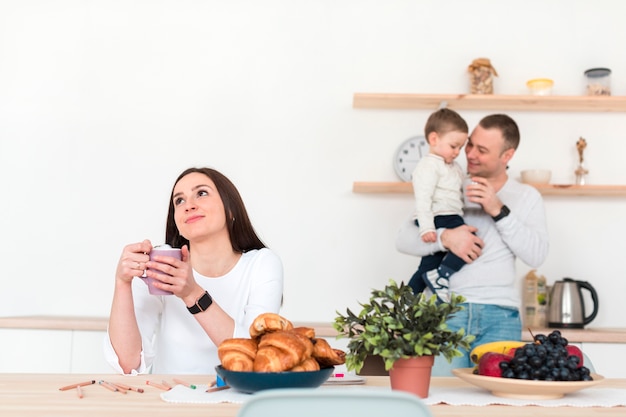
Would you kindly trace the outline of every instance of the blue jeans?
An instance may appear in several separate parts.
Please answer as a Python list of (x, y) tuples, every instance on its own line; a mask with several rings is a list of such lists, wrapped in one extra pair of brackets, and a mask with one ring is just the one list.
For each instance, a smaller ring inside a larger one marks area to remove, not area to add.
[(466, 334), (471, 334), (475, 336), (469, 352), (462, 349), (463, 357), (454, 357), (450, 364), (442, 355), (437, 356), (432, 371), (432, 376), (452, 376), (451, 369), (456, 368), (466, 368), (474, 366), (469, 357), (471, 349), (481, 344), (501, 340), (521, 340), (521, 323), (519, 312), (517, 308), (485, 304), (472, 304), (464, 303), (465, 310), (456, 313), (447, 323), (449, 328), (454, 331), (464, 328)]

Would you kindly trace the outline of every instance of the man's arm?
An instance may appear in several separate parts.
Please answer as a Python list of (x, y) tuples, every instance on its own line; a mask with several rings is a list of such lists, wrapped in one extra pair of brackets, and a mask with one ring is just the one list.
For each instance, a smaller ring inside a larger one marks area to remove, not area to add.
[(549, 239), (543, 202), (540, 196), (536, 192), (536, 196), (531, 195), (525, 196), (523, 207), (517, 206), (514, 214), (513, 210), (510, 215), (495, 224), (502, 239), (511, 251), (519, 260), (532, 267), (537, 268), (546, 260), (549, 249)]
[(483, 241), (474, 234), (478, 230), (474, 227), (466, 225), (460, 226), (454, 229), (437, 229), (438, 239), (436, 243), (426, 243), (422, 241), (419, 235), (419, 229), (412, 219), (407, 219), (401, 226), (398, 232), (396, 240), (396, 249), (400, 252), (410, 255), (417, 256), (426, 256), (439, 251), (450, 251), (463, 259), (466, 263), (470, 263), (482, 254)]

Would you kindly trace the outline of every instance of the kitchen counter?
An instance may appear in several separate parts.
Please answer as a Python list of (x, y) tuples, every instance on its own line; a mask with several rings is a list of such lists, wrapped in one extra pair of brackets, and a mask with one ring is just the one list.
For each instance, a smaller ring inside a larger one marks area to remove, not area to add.
[[(58, 330), (106, 331), (108, 321), (107, 317), (50, 316), (21, 316), (19, 317), (0, 317), (0, 328)], [(563, 335), (571, 342), (576, 343), (626, 343), (626, 328), (595, 328), (591, 327), (586, 329), (559, 329)], [(335, 337), (337, 333), (332, 326), (332, 323), (320, 322), (294, 322), (295, 326), (315, 327), (317, 337)], [(524, 330), (521, 338), (526, 341), (532, 340), (530, 330), (534, 334), (548, 334), (555, 329), (547, 328)]]
[[(626, 343), (626, 328), (589, 328), (585, 329), (558, 329), (569, 342), (578, 343)], [(527, 341), (532, 341), (533, 339), (531, 333), (535, 335), (540, 334), (548, 334), (557, 329), (549, 328), (535, 328), (537, 329), (524, 330), (522, 333), (522, 340)]]

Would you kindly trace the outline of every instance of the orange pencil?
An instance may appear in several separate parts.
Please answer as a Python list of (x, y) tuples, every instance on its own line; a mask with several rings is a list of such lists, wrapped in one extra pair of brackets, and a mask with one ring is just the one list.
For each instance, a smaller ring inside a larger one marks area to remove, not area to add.
[(83, 395), (82, 390), (80, 385), (76, 386), (76, 389), (78, 398), (83, 398)]
[(104, 383), (116, 389), (116, 392), (120, 392), (122, 394), (127, 394), (128, 391), (125, 389), (119, 387), (113, 383), (107, 381), (103, 381)]
[(162, 380), (162, 385), (163, 385), (168, 388), (169, 391), (172, 388), (170, 384), (169, 384), (164, 380)]
[(59, 388), (59, 390), (63, 391), (72, 389), (76, 388), (80, 386), (85, 386), (95, 384), (96, 381), (94, 380), (89, 380), (91, 381), (86, 381), (78, 383), (73, 384)]
[(138, 388), (130, 386), (120, 383), (117, 382), (112, 384), (116, 385), (119, 388), (123, 390), (130, 390), (135, 391), (139, 393), (143, 393), (145, 391), (141, 388)]
[(120, 390), (116, 387), (109, 384), (102, 380), (100, 380), (99, 383), (101, 386), (111, 391), (116, 392)]
[(146, 384), (149, 385), (153, 386), (159, 389), (167, 391), (171, 389), (172, 388), (158, 383), (152, 382), (148, 380), (147, 382), (146, 380)]
[(181, 385), (185, 386), (192, 389), (196, 389), (196, 385), (190, 384), (182, 380), (177, 378), (173, 378), (174, 382)]

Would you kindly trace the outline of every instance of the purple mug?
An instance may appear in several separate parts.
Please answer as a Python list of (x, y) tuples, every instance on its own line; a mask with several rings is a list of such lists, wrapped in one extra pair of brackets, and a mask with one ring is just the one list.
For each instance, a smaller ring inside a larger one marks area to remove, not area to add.
[[(167, 244), (154, 247), (150, 253), (149, 252), (150, 261), (153, 261), (153, 256), (168, 256), (176, 258), (182, 260), (181, 249), (173, 248)], [(153, 284), (154, 278), (144, 276), (140, 278), (148, 285), (149, 293), (153, 295), (172, 295), (172, 292), (163, 290), (156, 288)], [(162, 273), (164, 272), (154, 269), (149, 270), (157, 271)]]

